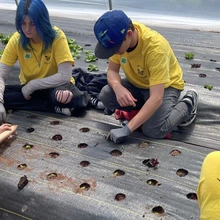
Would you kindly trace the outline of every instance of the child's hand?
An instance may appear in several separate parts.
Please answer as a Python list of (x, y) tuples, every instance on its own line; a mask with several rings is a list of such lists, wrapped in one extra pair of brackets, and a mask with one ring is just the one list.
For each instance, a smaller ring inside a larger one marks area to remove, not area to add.
[(5, 123), (6, 124), (2, 124), (0, 127), (0, 142), (1, 144), (4, 140), (8, 141), (14, 137), (14, 135), (18, 134), (16, 132), (17, 127), (18, 127), (17, 125), (13, 125)]
[(11, 124), (4, 123), (6, 124), (2, 124), (0, 127), (0, 133), (2, 133), (7, 130), (11, 130)]

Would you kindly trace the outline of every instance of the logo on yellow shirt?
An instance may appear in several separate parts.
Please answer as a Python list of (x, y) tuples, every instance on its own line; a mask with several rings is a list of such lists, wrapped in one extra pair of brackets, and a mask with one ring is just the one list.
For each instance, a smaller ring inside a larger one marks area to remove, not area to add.
[(31, 54), (29, 53), (25, 53), (24, 58), (26, 59), (30, 59), (31, 58)]
[(124, 57), (121, 58), (121, 63), (124, 64), (128, 63), (127, 62), (127, 59)]
[(144, 68), (138, 65), (137, 68), (137, 74), (142, 77), (144, 76)]

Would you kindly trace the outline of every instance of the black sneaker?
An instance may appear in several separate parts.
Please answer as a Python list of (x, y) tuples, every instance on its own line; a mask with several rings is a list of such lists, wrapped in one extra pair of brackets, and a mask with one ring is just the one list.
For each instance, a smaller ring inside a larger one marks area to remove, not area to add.
[(178, 126), (183, 127), (190, 125), (194, 120), (195, 120), (197, 112), (198, 102), (198, 93), (197, 91), (193, 89), (189, 89), (184, 96), (181, 101), (182, 101), (190, 105), (191, 107), (192, 105), (192, 110), (188, 119), (184, 121)]
[(91, 97), (90, 100), (90, 106), (92, 106), (96, 108), (96, 109), (100, 109), (101, 110), (105, 109), (105, 107), (103, 103), (101, 101), (94, 97)]

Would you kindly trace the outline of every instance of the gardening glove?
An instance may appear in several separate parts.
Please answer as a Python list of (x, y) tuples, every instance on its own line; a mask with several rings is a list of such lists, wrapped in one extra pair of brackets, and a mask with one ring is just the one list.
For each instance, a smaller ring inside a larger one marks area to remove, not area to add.
[(107, 136), (106, 139), (107, 140), (113, 141), (114, 143), (118, 144), (122, 142), (124, 142), (127, 137), (128, 136), (132, 133), (130, 129), (129, 129), (127, 125), (123, 126), (122, 128), (114, 129), (110, 130), (110, 131)]
[(6, 112), (3, 104), (1, 102), (0, 105), (0, 121), (1, 123), (6, 121)]

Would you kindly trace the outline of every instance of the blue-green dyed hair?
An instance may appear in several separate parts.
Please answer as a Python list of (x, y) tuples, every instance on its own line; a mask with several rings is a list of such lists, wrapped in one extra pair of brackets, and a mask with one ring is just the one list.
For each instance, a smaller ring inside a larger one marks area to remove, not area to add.
[(31, 49), (30, 40), (31, 39), (27, 38), (22, 30), (22, 23), (26, 15), (27, 16), (28, 16), (35, 26), (38, 34), (41, 38), (43, 42), (43, 52), (52, 46), (52, 44), (56, 36), (56, 32), (53, 28), (51, 24), (49, 14), (47, 9), (45, 5), (42, 0), (20, 0), (17, 8), (15, 22), (16, 28), (17, 30), (20, 34), (20, 42), (23, 49), (28, 51)]

